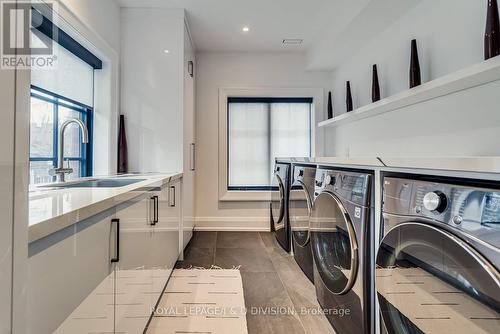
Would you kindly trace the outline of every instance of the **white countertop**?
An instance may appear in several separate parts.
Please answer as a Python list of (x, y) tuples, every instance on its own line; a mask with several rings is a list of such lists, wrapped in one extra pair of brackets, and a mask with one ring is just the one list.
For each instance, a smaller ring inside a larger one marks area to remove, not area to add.
[[(92, 216), (138, 196), (154, 188), (160, 187), (169, 182), (182, 177), (182, 173), (166, 173), (162, 174), (132, 174), (119, 176), (120, 179), (144, 179), (142, 181), (121, 187), (109, 188), (52, 188), (30, 187), (29, 200), (29, 242), (35, 241)], [(93, 179), (116, 178), (117, 176), (109, 176), (105, 177), (94, 177), (88, 179)]]
[(489, 173), (500, 173), (500, 157), (481, 157), (476, 157), (382, 157), (380, 158), (387, 167), (396, 168), (426, 169), (435, 170), (460, 171), (466, 172)]
[(367, 166), (376, 167), (382, 167), (384, 166), (380, 159), (376, 157), (352, 157), (348, 158), (346, 157), (316, 157), (315, 160), (317, 164), (324, 164), (347, 165)]
[(389, 168), (399, 169), (448, 171), (470, 173), (500, 174), (500, 157), (493, 156), (487, 157), (483, 157), (479, 156), (475, 157), (393, 157), (383, 156), (381, 157), (325, 157), (303, 158), (279, 158), (277, 160), (294, 163), (307, 163), (319, 165), (349, 166), (362, 167), (368, 167), (380, 169)]
[(322, 165), (320, 164), (329, 165), (335, 165), (340, 166), (344, 165), (349, 166), (361, 166), (382, 167), (384, 166), (380, 160), (376, 157), (315, 157), (311, 158), (303, 157), (294, 157), (292, 158), (277, 158), (278, 161), (293, 163), (298, 164), (302, 163), (305, 164), (309, 164)]

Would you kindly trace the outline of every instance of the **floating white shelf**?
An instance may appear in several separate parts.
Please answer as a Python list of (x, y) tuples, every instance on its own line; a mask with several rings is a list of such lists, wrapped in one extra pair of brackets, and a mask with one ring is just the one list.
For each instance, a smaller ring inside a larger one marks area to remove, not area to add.
[(500, 80), (500, 56), (499, 56), (452, 73), (428, 82), (416, 87), (389, 97), (380, 100), (374, 103), (364, 106), (352, 111), (318, 123), (318, 127), (333, 127), (353, 122), (372, 117), (408, 106), (419, 103), (456, 92), (467, 89), (494, 81)]

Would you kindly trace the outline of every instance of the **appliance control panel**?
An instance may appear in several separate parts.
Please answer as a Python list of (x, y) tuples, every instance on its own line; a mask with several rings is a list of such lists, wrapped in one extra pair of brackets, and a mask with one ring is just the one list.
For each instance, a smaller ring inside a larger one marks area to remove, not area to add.
[(500, 247), (500, 190), (473, 187), (399, 178), (385, 178), (383, 194), (383, 213), (429, 219), (446, 224), (450, 227), (484, 240), (495, 246)]
[(371, 175), (349, 172), (321, 169), (316, 170), (315, 187), (315, 196), (317, 196), (323, 191), (329, 191), (345, 199), (362, 206), (369, 206), (371, 193), (369, 188), (370, 186)]
[(293, 179), (294, 181), (301, 180), (299, 181), (304, 181), (305, 179), (310, 180), (315, 178), (316, 168), (304, 166), (294, 166)]

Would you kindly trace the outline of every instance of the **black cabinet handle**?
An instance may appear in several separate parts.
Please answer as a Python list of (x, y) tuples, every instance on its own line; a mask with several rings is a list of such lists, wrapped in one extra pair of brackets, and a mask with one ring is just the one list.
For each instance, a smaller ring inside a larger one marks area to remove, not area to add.
[[(151, 195), (150, 200), (153, 201), (152, 208), (150, 202), (149, 213), (149, 224), (152, 226), (156, 225), (157, 222), (158, 224), (158, 206), (159, 208), (158, 201), (158, 196), (152, 196)], [(151, 212), (151, 209), (153, 209), (153, 212)]]
[(154, 226), (155, 225), (157, 224), (159, 220), (158, 216), (159, 216), (158, 212), (159, 206), (158, 196), (154, 195), (156, 196), (151, 196), (150, 200), (152, 200), (152, 206), (153, 212), (151, 213), (150, 211), (150, 225)]
[(112, 225), (114, 223), (116, 223), (116, 241), (115, 258), (112, 258), (110, 262), (115, 263), (119, 262), (120, 258), (120, 220), (118, 219), (112, 219), (111, 221)]
[(154, 224), (156, 225), (159, 221), (159, 198), (158, 196), (154, 196), (155, 211), (154, 220)]
[(270, 230), (271, 232), (275, 232), (274, 221), (272, 209), (272, 205), (274, 204), (270, 203)]
[(169, 201), (170, 207), (175, 207), (176, 205), (176, 190), (175, 186), (171, 186), (170, 188)]

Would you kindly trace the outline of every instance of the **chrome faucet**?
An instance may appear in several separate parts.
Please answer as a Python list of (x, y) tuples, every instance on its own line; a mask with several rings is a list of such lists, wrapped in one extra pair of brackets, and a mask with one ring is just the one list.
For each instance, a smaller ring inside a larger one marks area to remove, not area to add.
[(82, 143), (88, 143), (88, 130), (84, 123), (81, 120), (73, 118), (66, 121), (62, 124), (59, 130), (58, 156), (58, 168), (52, 169), (50, 174), (54, 175), (58, 178), (58, 182), (65, 182), (65, 175), (73, 173), (73, 169), (68, 166), (67, 168), (64, 168), (64, 138), (65, 131), (68, 125), (72, 123), (76, 123), (80, 127), (82, 134)]

